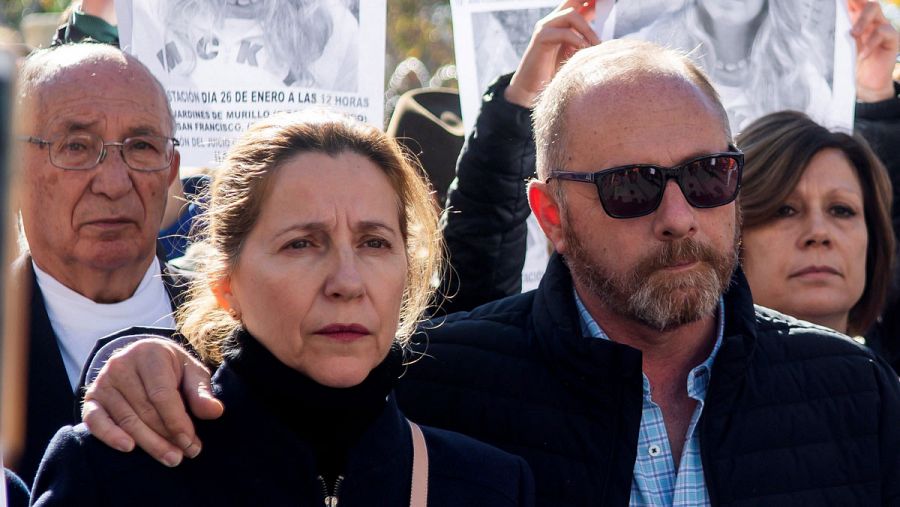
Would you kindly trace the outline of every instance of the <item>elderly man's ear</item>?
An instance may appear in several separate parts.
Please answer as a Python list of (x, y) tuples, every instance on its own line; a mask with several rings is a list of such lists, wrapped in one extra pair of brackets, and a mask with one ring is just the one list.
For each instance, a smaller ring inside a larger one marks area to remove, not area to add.
[(533, 179), (529, 184), (528, 189), (529, 204), (543, 231), (556, 251), (561, 254), (566, 254), (566, 242), (561, 223), (561, 211), (556, 194), (549, 183)]
[(170, 185), (179, 177), (180, 161), (180, 153), (176, 149), (171, 163), (170, 172), (168, 176), (168, 185)]

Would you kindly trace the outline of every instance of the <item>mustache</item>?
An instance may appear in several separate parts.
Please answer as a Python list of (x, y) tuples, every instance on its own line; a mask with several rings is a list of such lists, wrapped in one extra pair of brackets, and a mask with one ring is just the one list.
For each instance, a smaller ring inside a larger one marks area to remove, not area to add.
[(675, 265), (696, 262), (702, 262), (712, 265), (716, 265), (720, 255), (710, 246), (690, 238), (664, 243), (649, 255), (640, 261), (634, 270), (640, 279), (645, 279), (657, 271)]

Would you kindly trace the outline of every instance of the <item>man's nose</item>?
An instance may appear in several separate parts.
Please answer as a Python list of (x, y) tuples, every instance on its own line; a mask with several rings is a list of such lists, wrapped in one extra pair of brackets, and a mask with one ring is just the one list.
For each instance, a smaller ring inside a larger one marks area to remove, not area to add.
[[(120, 198), (129, 193), (133, 187), (131, 170), (125, 162), (121, 147), (116, 145), (104, 146), (99, 163), (94, 169), (95, 173), (91, 185), (91, 189), (95, 194), (102, 195), (112, 200)], [(110, 150), (119, 151), (111, 154)]]
[(696, 209), (688, 203), (680, 188), (674, 180), (669, 180), (666, 184), (660, 205), (653, 215), (653, 230), (658, 239), (667, 240), (674, 240), (691, 236), (697, 231), (696, 214)]

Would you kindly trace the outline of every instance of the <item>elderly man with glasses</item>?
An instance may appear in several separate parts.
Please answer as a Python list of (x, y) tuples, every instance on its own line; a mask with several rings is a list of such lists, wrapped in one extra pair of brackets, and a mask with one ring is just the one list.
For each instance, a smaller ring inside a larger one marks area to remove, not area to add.
[[(529, 184), (529, 203), (556, 252), (538, 289), (423, 325), (413, 348), (425, 354), (409, 368), (398, 386), (398, 402), (413, 420), (462, 432), (525, 458), (534, 472), (540, 506), (654, 505), (897, 505), (900, 499), (900, 382), (883, 360), (845, 336), (754, 305), (747, 283), (738, 266), (740, 219), (738, 202), (743, 156), (733, 145), (726, 113), (707, 78), (686, 56), (648, 43), (618, 39), (582, 50), (565, 63), (541, 94), (534, 111), (538, 179)], [(182, 379), (196, 377), (200, 367), (174, 344), (155, 341), (135, 345), (116, 357), (87, 394), (86, 415), (94, 435), (121, 449), (136, 441), (158, 460), (196, 435), (174, 391), (180, 388), (194, 410), (214, 403), (200, 384)], [(501, 80), (486, 94), (478, 126), (461, 159), (487, 160), (510, 130), (482, 129), (504, 111), (511, 112), (522, 88), (515, 78)], [(548, 75), (553, 75), (560, 44), (591, 43), (589, 28), (570, 1), (539, 26), (528, 54), (549, 53)], [(153, 415), (135, 425), (138, 413)], [(585, 37), (572, 42), (573, 29)], [(131, 436), (115, 425), (124, 421)]]
[(97, 44), (73, 44), (35, 53), (22, 66), (19, 88), (19, 135), (24, 184), (20, 211), (29, 250), (15, 262), (14, 269), (32, 287), (29, 330), (28, 399), (25, 452), (15, 469), (30, 483), (47, 443), (59, 427), (73, 422), (77, 409), (75, 403), (82, 367), (100, 337), (133, 326), (173, 326), (173, 299), (178, 293), (157, 256), (157, 237), (166, 204), (168, 186), (178, 174), (179, 157), (173, 137), (174, 123), (163, 88), (143, 65), (114, 47)]

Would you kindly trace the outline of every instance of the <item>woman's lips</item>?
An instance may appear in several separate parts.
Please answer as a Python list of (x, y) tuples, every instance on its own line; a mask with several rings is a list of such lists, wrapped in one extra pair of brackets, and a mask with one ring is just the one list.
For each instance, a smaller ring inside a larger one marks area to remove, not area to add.
[(834, 268), (829, 266), (808, 266), (791, 273), (789, 277), (806, 277), (808, 278), (836, 276), (841, 276), (840, 272)]
[(330, 324), (316, 331), (315, 334), (326, 336), (336, 341), (348, 343), (368, 335), (372, 333), (366, 327), (359, 324), (354, 323), (352, 324)]

